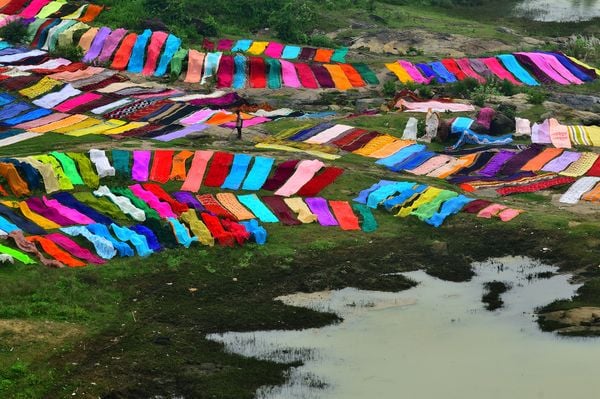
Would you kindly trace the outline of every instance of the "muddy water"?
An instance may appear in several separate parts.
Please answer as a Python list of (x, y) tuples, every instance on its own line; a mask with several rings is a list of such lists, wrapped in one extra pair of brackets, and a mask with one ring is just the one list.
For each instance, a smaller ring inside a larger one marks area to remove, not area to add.
[[(530, 278), (539, 273), (556, 270), (524, 258), (502, 258), (474, 265), (477, 275), (468, 283), (450, 283), (433, 278), (420, 271), (405, 274), (420, 284), (414, 288), (400, 293), (368, 292), (350, 289), (313, 295), (299, 294), (279, 299), (289, 304), (336, 312), (344, 316), (344, 322), (324, 328), (299, 331), (276, 331), (214, 335), (210, 338), (225, 344), (227, 350), (249, 356), (283, 362), (303, 359), (304, 365), (292, 370), (289, 382), (281, 387), (262, 387), (256, 395), (260, 398), (394, 398), (429, 399), (433, 398), (488, 399), (542, 399), (596, 397), (600, 389), (597, 364), (600, 358), (600, 339), (564, 339), (538, 330), (532, 310), (559, 298), (570, 298), (578, 287), (569, 283), (569, 276), (559, 275), (545, 279)], [(506, 307), (494, 312), (485, 311), (481, 302), (484, 283), (495, 280), (510, 283), (513, 288), (502, 296)]]
[(596, 0), (525, 0), (516, 7), (516, 11), (517, 15), (538, 21), (551, 22), (587, 21), (600, 16), (600, 1)]

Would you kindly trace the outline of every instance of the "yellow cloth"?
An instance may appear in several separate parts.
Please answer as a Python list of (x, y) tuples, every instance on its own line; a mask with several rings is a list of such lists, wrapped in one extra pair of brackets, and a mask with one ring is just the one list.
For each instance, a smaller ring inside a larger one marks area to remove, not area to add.
[(214, 246), (214, 239), (211, 234), (209, 230), (206, 226), (198, 217), (196, 213), (192, 208), (180, 215), (180, 219), (187, 224), (192, 232), (198, 239), (203, 245)]
[(41, 175), (44, 182), (46, 193), (50, 193), (55, 192), (60, 190), (59, 182), (57, 178), (51, 165), (43, 163), (33, 157), (29, 156), (31, 157), (20, 158), (19, 161), (25, 162), (29, 164), (37, 170)]
[(67, 176), (63, 170), (61, 165), (57, 159), (51, 156), (47, 155), (40, 155), (32, 157), (35, 159), (43, 163), (51, 166), (54, 172), (54, 175), (57, 177), (59, 186), (61, 190), (72, 190), (74, 187), (71, 181)]
[(337, 90), (347, 90), (353, 87), (351, 83), (341, 67), (335, 64), (324, 64), (323, 66), (328, 70), (335, 85)]
[(600, 76), (600, 69), (596, 68), (585, 63), (573, 57), (568, 56), (569, 59), (577, 64), (589, 69), (595, 70), (598, 75)]
[(80, 136), (92, 134), (103, 134), (105, 131), (119, 127), (125, 124), (127, 122), (115, 119), (111, 119), (101, 123), (93, 126), (72, 131), (65, 133), (66, 135), (73, 136)]
[(382, 149), (388, 145), (396, 141), (396, 138), (390, 135), (383, 135), (374, 138), (370, 141), (363, 147), (353, 152), (355, 154), (370, 157), (372, 153), (374, 153)]
[(578, 160), (574, 162), (566, 169), (559, 173), (560, 175), (572, 177), (580, 177), (584, 175), (588, 170), (592, 168), (597, 159), (598, 159), (599, 155), (594, 153), (588, 152), (584, 152)]
[(72, 13), (66, 16), (62, 17), (62, 19), (76, 19), (80, 18), (83, 13), (87, 7), (89, 5), (85, 4), (87, 5), (82, 5), (82, 6)]
[[(73, 45), (73, 35), (75, 31), (89, 27), (89, 26), (81, 22), (77, 22), (77, 23), (70, 27), (64, 31), (59, 33), (58, 41), (58, 45), (62, 47)], [(65, 19), (75, 19), (73, 18), (62, 18)]]
[(45, 133), (53, 131), (56, 129), (58, 129), (76, 124), (89, 118), (86, 115), (76, 114), (52, 123), (45, 125), (29, 129), (29, 131), (39, 133)]
[(237, 198), (233, 193), (217, 193), (216, 198), (222, 206), (234, 215), (239, 221), (253, 219), (257, 217), (241, 204)]
[(410, 215), (412, 211), (416, 210), (421, 206), (425, 204), (430, 202), (438, 196), (443, 190), (433, 187), (429, 187), (413, 202), (409, 206), (400, 208), (400, 211), (394, 216), (401, 217), (406, 217)]
[(330, 160), (335, 160), (340, 158), (342, 156), (338, 155), (330, 154), (318, 151), (308, 150), (304, 150), (288, 146), (277, 144), (263, 143), (259, 143), (255, 145), (256, 148), (265, 149), (279, 150), (288, 152), (301, 153), (306, 153), (323, 159)]
[(121, 126), (113, 128), (109, 130), (102, 132), (102, 134), (109, 135), (119, 134), (132, 130), (145, 126), (149, 123), (145, 122), (131, 122)]
[(19, 90), (20, 94), (31, 99), (38, 97), (53, 90), (53, 89), (62, 84), (62, 82), (53, 79), (45, 76), (40, 81), (33, 85), (23, 89)]
[(585, 129), (587, 133), (588, 137), (591, 142), (593, 146), (600, 147), (600, 126), (586, 126)]
[(41, 227), (44, 229), (57, 229), (61, 227), (61, 226), (54, 222), (34, 212), (28, 207), (27, 203), (22, 201), (17, 204), (23, 216)]
[(403, 148), (416, 143), (410, 140), (396, 140), (378, 150), (370, 154), (370, 157), (378, 159), (382, 159), (390, 156), (394, 154)]
[(403, 83), (413, 82), (414, 81), (410, 76), (406, 70), (397, 62), (393, 62), (395, 63), (389, 63), (385, 64), (386, 67), (397, 76), (399, 80)]
[(466, 155), (457, 159), (456, 162), (451, 162), (427, 174), (427, 176), (441, 178), (439, 179), (444, 179), (452, 175), (462, 169), (471, 165), (477, 158), (478, 153)]
[(103, 122), (100, 119), (92, 118), (91, 117), (73, 125), (57, 129), (54, 130), (55, 133), (67, 133), (81, 129), (94, 126), (99, 124)]
[(254, 41), (250, 47), (246, 52), (252, 55), (258, 55), (262, 54), (265, 50), (269, 43), (270, 42), (258, 41)]
[(297, 214), (297, 219), (303, 223), (307, 224), (317, 221), (317, 216), (312, 213), (302, 198), (298, 197), (292, 198), (284, 198), (284, 201), (288, 206), (291, 210)]

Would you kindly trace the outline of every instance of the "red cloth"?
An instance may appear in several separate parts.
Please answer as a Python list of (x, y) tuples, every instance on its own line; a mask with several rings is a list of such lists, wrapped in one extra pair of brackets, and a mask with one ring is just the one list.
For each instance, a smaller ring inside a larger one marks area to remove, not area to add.
[(487, 207), (493, 203), (491, 202), (486, 200), (478, 199), (474, 201), (473, 201), (468, 204), (463, 208), (463, 212), (465, 212), (473, 214), (478, 214), (479, 212)]
[(311, 197), (316, 196), (325, 188), (330, 185), (345, 171), (341, 168), (335, 167), (326, 167), (321, 174), (315, 176), (300, 189), (297, 193), (297, 195), (305, 197)]
[(208, 172), (204, 181), (204, 185), (210, 187), (218, 187), (222, 186), (224, 182), (230, 171), (231, 166), (234, 158), (234, 154), (226, 152), (216, 152), (213, 156)]
[(449, 72), (456, 76), (459, 80), (463, 80), (467, 78), (468, 76), (460, 69), (458, 65), (454, 59), (443, 59), (441, 62), (446, 68)]
[(130, 57), (138, 35), (134, 33), (130, 33), (124, 38), (114, 56), (112, 64), (110, 69), (121, 70), (125, 70), (129, 62)]
[(289, 207), (285, 202), (283, 198), (279, 196), (263, 196), (262, 200), (273, 212), (281, 222), (285, 225), (298, 225), (302, 224), (297, 218), (293, 211)]
[(205, 212), (201, 213), (201, 217), (211, 234), (217, 241), (220, 245), (233, 247), (235, 244), (235, 238), (232, 233), (225, 230), (222, 225), (219, 219), (215, 216)]
[(145, 76), (152, 76), (154, 73), (163, 47), (167, 39), (168, 35), (167, 33), (161, 31), (157, 31), (152, 34), (149, 44), (146, 50), (146, 61), (142, 73)]
[(548, 180), (525, 185), (500, 188), (495, 191), (504, 196), (519, 193), (528, 193), (540, 191), (550, 188), (562, 185), (570, 184), (576, 181), (578, 179), (571, 177), (561, 176)]
[(332, 210), (334, 215), (338, 222), (342, 230), (360, 230), (360, 227), (358, 218), (353, 211), (350, 205), (347, 201), (329, 201), (329, 204)]
[(172, 197), (165, 191), (164, 191), (162, 187), (156, 184), (152, 183), (146, 183), (142, 185), (144, 189), (152, 193), (161, 200), (168, 203), (172, 209), (175, 213), (180, 214), (189, 210), (188, 205), (180, 202), (176, 200)]
[(586, 176), (600, 177), (600, 158), (598, 159), (597, 159), (593, 166), (586, 172)]
[(231, 51), (232, 47), (233, 47), (234, 41), (230, 39), (221, 39), (217, 44), (217, 51), (221, 51), (226, 52)]
[(1, 10), (2, 14), (11, 15), (17, 14), (17, 12), (24, 8), (26, 3), (30, 0), (13, 0), (9, 3)]
[(215, 43), (211, 41), (204, 37), (202, 47), (206, 50), (211, 52), (215, 51)]
[(249, 79), (251, 88), (266, 88), (266, 68), (264, 59), (260, 57), (249, 57)]
[(301, 84), (304, 88), (314, 89), (318, 89), (319, 87), (318, 83), (309, 65), (304, 63), (294, 63), (298, 76), (299, 80)]
[(344, 135), (340, 138), (331, 142), (331, 144), (337, 147), (341, 147), (349, 144), (355, 141), (355, 140), (363, 135), (369, 131), (362, 129), (355, 129), (349, 133)]
[(234, 71), (235, 65), (233, 56), (227, 55), (223, 55), (220, 60), (218, 69), (217, 74), (217, 81), (216, 86), (219, 88), (227, 88), (231, 87), (233, 81)]
[(211, 194), (202, 194), (197, 196), (198, 201), (203, 205), (206, 210), (219, 217), (224, 219), (237, 220), (236, 216), (234, 215), (220, 204), (216, 198)]
[(368, 132), (360, 136), (350, 143), (340, 147), (342, 150), (350, 152), (355, 151), (363, 147), (373, 139), (381, 135), (379, 132), (374, 131)]
[(154, 158), (149, 177), (150, 180), (154, 181), (165, 184), (169, 179), (170, 174), (172, 166), (174, 151), (172, 150), (156, 150), (154, 153)]
[(251, 235), (244, 226), (238, 223), (231, 220), (224, 219), (220, 221), (225, 230), (231, 233), (239, 245), (242, 245), (249, 240)]
[(299, 160), (290, 160), (282, 163), (278, 165), (272, 177), (268, 179), (262, 187), (265, 190), (274, 191), (278, 189), (294, 174), (296, 166), (299, 162)]

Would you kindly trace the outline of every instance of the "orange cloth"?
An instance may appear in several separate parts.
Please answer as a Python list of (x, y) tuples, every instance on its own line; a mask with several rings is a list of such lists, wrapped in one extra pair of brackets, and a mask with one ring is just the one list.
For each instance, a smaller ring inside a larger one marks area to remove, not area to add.
[(370, 157), (380, 159), (388, 157), (392, 155), (401, 149), (410, 145), (415, 144), (415, 141), (405, 140), (397, 140), (380, 149), (370, 154)]
[(328, 49), (317, 49), (314, 58), (313, 56), (313, 61), (316, 62), (327, 63), (331, 62), (331, 57), (333, 56), (334, 50)]
[(521, 169), (523, 171), (530, 171), (535, 172), (540, 170), (549, 162), (560, 155), (564, 150), (560, 148), (547, 148), (541, 153), (532, 159), (524, 165)]
[(175, 155), (173, 159), (172, 169), (170, 175), (170, 180), (180, 180), (182, 181), (186, 179), (187, 175), (186, 161), (192, 156), (193, 156), (195, 152), (184, 150)]
[(44, 237), (40, 236), (30, 236), (25, 238), (30, 242), (35, 243), (39, 243), (44, 251), (55, 259), (67, 266), (72, 267), (82, 267), (86, 265), (85, 263), (80, 260), (73, 257), (67, 252), (63, 250), (59, 247), (52, 241)]
[(352, 152), (355, 154), (370, 157), (372, 153), (374, 153), (384, 148), (390, 144), (395, 142), (397, 139), (390, 135), (383, 135), (376, 137), (369, 141), (366, 145), (361, 148)]
[(339, 64), (339, 65), (354, 88), (355, 87), (362, 87), (366, 86), (366, 84), (362, 78), (360, 74), (352, 65), (348, 64)]
[(469, 154), (459, 158), (459, 162), (452, 168), (445, 170), (441, 173), (437, 173), (435, 177), (441, 178), (439, 179), (444, 179), (454, 174), (464, 168), (468, 167), (474, 163), (477, 158), (477, 154)]
[(80, 122), (70, 126), (67, 126), (57, 129), (54, 130), (55, 133), (67, 133), (72, 131), (76, 131), (76, 130), (88, 128), (99, 124), (103, 122), (99, 119), (93, 118), (90, 117)]
[(582, 198), (583, 200), (593, 202), (600, 202), (600, 184), (597, 184), (592, 190), (584, 194)]
[(4, 7), (13, 0), (0, 0), (0, 8)]
[(204, 60), (205, 58), (205, 54), (201, 53), (196, 50), (190, 49), (188, 53), (188, 67), (186, 76), (184, 81), (187, 83), (199, 83), (201, 80)]
[(9, 163), (0, 163), (0, 176), (2, 176), (6, 179), (9, 186), (13, 193), (17, 196), (30, 195), (31, 193), (27, 184), (21, 177), (14, 165)]
[(98, 28), (90, 28), (89, 30), (82, 35), (79, 42), (79, 46), (84, 50), (84, 53), (88, 51), (89, 50), (94, 39), (99, 30)]
[(58, 129), (76, 124), (88, 118), (86, 115), (76, 114), (55, 122), (35, 128), (29, 129), (29, 131), (37, 133), (45, 133), (53, 131), (56, 129)]
[(116, 52), (114, 56), (112, 64), (110, 69), (120, 70), (124, 70), (127, 66), (129, 62), (133, 48), (137, 39), (138, 35), (134, 33), (129, 33), (123, 40), (120, 46)]
[(82, 22), (84, 23), (88, 23), (94, 21), (96, 18), (104, 8), (105, 7), (97, 5), (93, 4), (90, 4), (87, 8), (84, 15), (78, 19)]
[(335, 64), (324, 64), (323, 66), (328, 70), (335, 85), (337, 90), (347, 90), (353, 88), (351, 83), (342, 69), (339, 65)]

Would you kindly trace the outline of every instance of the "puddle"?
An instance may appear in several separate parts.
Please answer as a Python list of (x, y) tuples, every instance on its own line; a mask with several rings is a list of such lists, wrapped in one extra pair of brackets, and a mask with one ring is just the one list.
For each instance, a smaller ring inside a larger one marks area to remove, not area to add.
[[(562, 338), (540, 331), (535, 322), (534, 309), (558, 299), (571, 297), (579, 286), (569, 284), (569, 275), (558, 275), (545, 279), (530, 278), (541, 273), (555, 272), (556, 268), (544, 265), (526, 258), (501, 258), (473, 265), (477, 275), (468, 283), (455, 283), (439, 280), (419, 271), (403, 274), (420, 283), (415, 288), (398, 293), (372, 292), (348, 289), (317, 294), (298, 294), (278, 299), (288, 304), (335, 312), (343, 316), (343, 323), (319, 329), (216, 334), (208, 337), (223, 344), (229, 352), (280, 362), (303, 361), (303, 366), (291, 370), (288, 383), (278, 387), (263, 387), (257, 393), (257, 398), (376, 398), (380, 399), (405, 397), (413, 399), (447, 398), (468, 399), (524, 399), (541, 398), (546, 399), (595, 397), (600, 389), (596, 371), (600, 352), (600, 340), (578, 338)], [(481, 300), (484, 282), (502, 281), (511, 285), (511, 290), (501, 296), (506, 306), (494, 312), (485, 311)]]
[(515, 9), (517, 15), (537, 21), (548, 22), (560, 22), (583, 21), (587, 21), (600, 16), (600, 2), (597, 0), (526, 0), (517, 5)]

